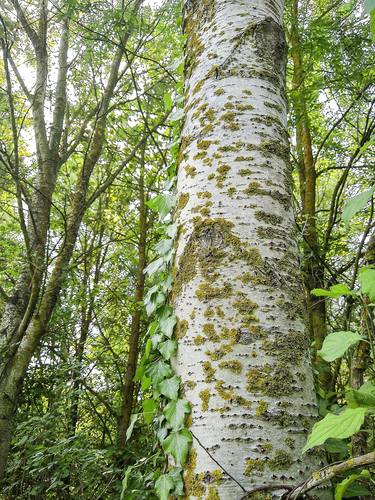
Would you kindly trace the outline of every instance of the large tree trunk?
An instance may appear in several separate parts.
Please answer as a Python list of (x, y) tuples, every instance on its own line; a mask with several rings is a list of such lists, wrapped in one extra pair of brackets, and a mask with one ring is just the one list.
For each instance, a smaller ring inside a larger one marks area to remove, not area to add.
[[(306, 327), (302, 285), (298, 263), (286, 124), (285, 71), (286, 47), (282, 25), (283, 1), (196, 0), (185, 2), (184, 24), (187, 37), (186, 72), (186, 120), (183, 128), (178, 177), (179, 207), (177, 217), (180, 228), (177, 250), (173, 301), (178, 319), (179, 351), (176, 367), (183, 380), (186, 397), (192, 404), (193, 447), (185, 474), (187, 496), (192, 498), (210, 494), (210, 498), (232, 499), (241, 497), (242, 486), (248, 490), (259, 485), (290, 484), (301, 479), (317, 465), (315, 458), (301, 455), (307, 432), (317, 414), (314, 390), (309, 358), (309, 335)], [(233, 477), (222, 472), (211, 456)]]

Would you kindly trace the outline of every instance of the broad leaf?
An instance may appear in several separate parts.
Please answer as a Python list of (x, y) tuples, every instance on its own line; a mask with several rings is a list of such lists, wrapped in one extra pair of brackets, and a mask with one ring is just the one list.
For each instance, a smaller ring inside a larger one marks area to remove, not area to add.
[(375, 408), (375, 387), (370, 383), (366, 383), (361, 386), (359, 390), (350, 389), (346, 392), (345, 396), (348, 403), (348, 407), (353, 408), (362, 407), (371, 408)]
[(179, 430), (181, 431), (172, 432), (165, 438), (162, 444), (163, 448), (165, 452), (171, 454), (174, 458), (177, 465), (183, 466), (186, 462), (190, 444), (192, 440), (191, 432), (186, 429)]
[(166, 234), (172, 238), (172, 239), (176, 237), (178, 229), (178, 225), (177, 223), (173, 223), (173, 224), (168, 225), (166, 229)]
[(176, 400), (178, 397), (179, 388), (180, 382), (180, 378), (176, 376), (173, 376), (173, 377), (165, 379), (161, 382), (159, 383), (157, 389), (158, 387), (159, 392), (169, 399), (172, 400)]
[(176, 196), (169, 194), (160, 194), (147, 202), (148, 206), (155, 212), (159, 213), (161, 219), (165, 218), (170, 211), (176, 203)]
[(356, 344), (363, 339), (357, 332), (345, 331), (340, 331), (329, 334), (324, 340), (321, 350), (318, 351), (318, 353), (324, 360), (329, 362), (333, 361), (338, 358), (342, 357), (348, 349)]
[(158, 345), (158, 349), (162, 355), (164, 359), (168, 360), (172, 357), (174, 357), (177, 351), (177, 342), (173, 340), (167, 340)]
[(163, 412), (168, 422), (172, 427), (173, 430), (177, 430), (184, 426), (185, 415), (191, 412), (189, 401), (185, 400), (179, 399), (175, 401), (172, 401), (165, 407)]
[(163, 361), (162, 360), (158, 360), (153, 363), (149, 366), (147, 368), (146, 374), (152, 379), (153, 386), (157, 384), (165, 378), (170, 376), (172, 373), (172, 371), (169, 365)]
[(358, 479), (365, 479), (370, 478), (370, 474), (368, 470), (363, 470), (358, 474), (359, 473), (352, 474), (348, 477), (338, 484), (336, 485), (335, 494), (335, 500), (342, 500), (346, 491), (350, 485), (356, 481)]
[(170, 492), (172, 492), (174, 488), (174, 481), (172, 477), (168, 474), (162, 474), (155, 483), (155, 489), (157, 493), (160, 500), (168, 500)]
[(147, 399), (142, 402), (143, 412), (144, 419), (145, 423), (150, 424), (152, 421), (156, 406), (155, 401), (152, 399)]
[(370, 189), (353, 197), (347, 201), (345, 205), (343, 210), (342, 219), (345, 224), (348, 224), (351, 218), (359, 211), (365, 207), (372, 196), (375, 190), (375, 186)]
[(371, 302), (375, 302), (375, 268), (368, 266), (362, 267), (359, 271), (358, 277), (361, 287), (361, 292), (366, 295), (367, 295)]
[(145, 391), (151, 386), (152, 382), (151, 378), (150, 378), (145, 375), (141, 377), (141, 387), (143, 391)]
[(316, 296), (324, 296), (332, 298), (337, 298), (346, 295), (353, 295), (353, 293), (347, 285), (343, 284), (337, 284), (330, 287), (329, 290), (326, 290), (318, 288), (311, 290), (311, 294), (315, 295)]
[(366, 408), (357, 408), (353, 409), (347, 408), (340, 415), (328, 414), (320, 421), (315, 424), (304, 448), (303, 451), (304, 452), (316, 446), (323, 444), (328, 438), (344, 439), (349, 437), (359, 431), (363, 423), (367, 411)]

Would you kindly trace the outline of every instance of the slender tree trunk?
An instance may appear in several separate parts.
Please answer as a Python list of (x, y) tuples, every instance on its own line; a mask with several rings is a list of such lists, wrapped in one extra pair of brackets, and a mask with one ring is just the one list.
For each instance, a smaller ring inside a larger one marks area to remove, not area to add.
[(147, 209), (145, 203), (144, 176), (144, 160), (145, 148), (143, 148), (142, 153), (139, 183), (139, 230), (138, 253), (138, 259), (135, 296), (134, 295), (135, 310), (132, 316), (129, 343), (129, 350), (124, 382), (122, 389), (122, 400), (118, 425), (118, 448), (120, 452), (124, 449), (126, 440), (126, 433), (129, 426), (130, 418), (133, 408), (135, 389), (134, 377), (136, 370), (139, 351), (139, 341), (141, 329), (141, 317), (142, 311), (139, 303), (143, 300), (145, 280), (144, 270), (146, 266), (146, 247), (147, 225)]
[[(282, 25), (283, 1), (194, 0), (185, 3), (184, 25), (187, 36), (186, 61), (186, 118), (183, 129), (178, 174), (178, 190), (179, 198), (177, 220), (180, 226), (177, 248), (173, 303), (178, 317), (177, 334), (179, 338), (177, 369), (182, 378), (186, 397), (192, 404), (193, 446), (185, 473), (186, 494), (188, 498), (205, 496), (229, 500), (241, 497), (242, 490), (262, 485), (289, 484), (301, 479), (317, 466), (315, 458), (301, 455), (307, 432), (317, 415), (315, 396), (309, 358), (309, 336), (306, 328), (302, 286), (298, 263), (286, 121), (285, 80), (286, 45)], [(273, 492), (279, 498), (284, 491)]]
[[(366, 341), (358, 343), (352, 358), (350, 370), (350, 386), (354, 389), (358, 390), (364, 383), (364, 374), (369, 362), (370, 350), (370, 344)], [(373, 318), (372, 309), (369, 307), (365, 307), (362, 311), (361, 324), (363, 338), (367, 338), (374, 335), (373, 326)], [(367, 453), (367, 432), (359, 432), (352, 437), (352, 452), (353, 456), (359, 456)], [(365, 265), (371, 265), (375, 264), (375, 234), (372, 234), (369, 241), (364, 258)]]
[[(323, 262), (324, 258), (321, 253), (316, 224), (316, 172), (313, 154), (310, 124), (306, 101), (306, 94), (303, 57), (299, 31), (298, 8), (299, 0), (293, 0), (292, 15), (290, 35), (291, 53), (293, 61), (293, 81), (292, 98), (296, 122), (296, 133), (300, 186), (300, 193), (302, 205), (304, 245), (303, 267), (305, 284), (307, 291), (307, 299), (311, 337), (315, 342), (314, 352), (317, 352), (321, 347), (327, 333), (326, 316), (326, 303), (324, 298), (312, 296), (310, 292), (315, 288), (324, 288), (324, 267)], [(331, 376), (328, 364), (317, 355), (314, 361), (319, 372), (319, 380), (321, 387), (327, 390), (331, 390)]]
[(37, 310), (35, 308), (30, 312), (31, 316), (24, 334), (17, 343), (14, 350), (3, 364), (0, 380), (0, 481), (4, 474), (14, 423), (14, 416), (17, 408), (18, 398), (27, 369), (38, 344), (45, 332), (58, 298), (71, 259), (86, 205), (86, 197), (90, 179), (94, 168), (101, 153), (104, 141), (109, 104), (118, 78), (118, 73), (122, 57), (122, 50), (120, 47), (114, 56), (107, 85), (104, 92), (90, 146), (77, 181), (73, 198), (71, 212), (68, 218), (67, 227), (63, 244), (54, 266)]

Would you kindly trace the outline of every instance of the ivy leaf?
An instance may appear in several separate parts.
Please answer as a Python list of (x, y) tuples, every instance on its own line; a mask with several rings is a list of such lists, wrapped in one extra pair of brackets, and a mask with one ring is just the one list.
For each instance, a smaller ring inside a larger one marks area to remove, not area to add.
[(174, 122), (178, 121), (184, 117), (184, 111), (182, 108), (178, 108), (177, 110), (172, 113), (171, 114), (169, 117), (169, 121), (173, 123)]
[(164, 335), (165, 335), (170, 338), (172, 336), (175, 325), (177, 321), (177, 317), (172, 313), (173, 310), (169, 307), (165, 307), (167, 308), (164, 308), (159, 319), (159, 326)]
[(177, 465), (183, 466), (186, 462), (187, 457), (190, 445), (192, 441), (192, 437), (190, 431), (187, 429), (182, 429), (182, 430), (170, 433), (164, 440), (162, 444), (164, 451), (172, 455), (176, 461)]
[(177, 351), (177, 342), (173, 340), (169, 340), (162, 342), (158, 347), (158, 349), (162, 355), (165, 360), (169, 360), (172, 357), (174, 357)]
[(158, 271), (164, 270), (166, 266), (165, 261), (163, 257), (159, 257), (159, 258), (150, 263), (144, 270), (144, 274), (151, 275), (155, 274)]
[(173, 223), (173, 224), (168, 225), (166, 229), (166, 234), (171, 237), (170, 238), (174, 239), (176, 237), (178, 229), (178, 225), (177, 223)]
[(166, 298), (165, 294), (161, 291), (159, 289), (157, 286), (153, 286), (148, 292), (145, 297), (144, 301), (147, 314), (149, 316), (154, 313), (157, 308), (165, 302), (165, 298)]
[(306, 444), (302, 451), (304, 452), (316, 446), (323, 444), (327, 439), (331, 438), (342, 439), (347, 438), (358, 432), (362, 425), (367, 411), (367, 409), (359, 407), (354, 409), (346, 408), (341, 414), (337, 415), (329, 413), (320, 421), (315, 424), (309, 436)]
[(157, 384), (165, 378), (171, 375), (172, 371), (169, 365), (163, 361), (162, 360), (158, 360), (153, 363), (148, 367), (147, 368), (147, 374), (152, 380), (153, 385)]
[(184, 483), (182, 477), (182, 473), (183, 469), (178, 467), (175, 467), (169, 471), (169, 476), (173, 479), (175, 487), (174, 492), (176, 496), (182, 496), (184, 493)]
[(172, 247), (173, 245), (173, 239), (162, 239), (155, 247), (155, 251), (160, 255), (164, 255), (168, 253)]
[(144, 420), (146, 424), (150, 424), (152, 422), (155, 409), (156, 405), (154, 400), (152, 399), (145, 399), (142, 403), (143, 412)]
[(168, 474), (162, 474), (155, 483), (155, 489), (157, 493), (160, 500), (168, 500), (170, 492), (173, 491), (174, 487), (174, 481), (172, 477)]
[(353, 295), (353, 292), (347, 285), (343, 284), (337, 284), (330, 287), (329, 290), (326, 290), (318, 288), (311, 290), (311, 294), (315, 295), (316, 296), (324, 296), (332, 298), (337, 298), (341, 296), (348, 295)]
[(363, 267), (359, 270), (358, 279), (360, 283), (362, 293), (368, 296), (371, 302), (375, 302), (375, 268), (368, 266)]
[(176, 203), (176, 196), (169, 194), (160, 194), (148, 201), (147, 204), (151, 209), (159, 214), (161, 219), (164, 219)]
[(130, 418), (130, 422), (128, 428), (126, 432), (126, 440), (127, 442), (130, 438), (132, 434), (134, 427), (135, 424), (138, 418), (139, 414), (132, 414)]
[(343, 481), (336, 485), (335, 494), (335, 500), (342, 500), (343, 497), (348, 487), (358, 479), (365, 479), (370, 478), (370, 472), (367, 470), (362, 470), (361, 473), (352, 474), (348, 477), (343, 480)]
[(340, 331), (329, 334), (324, 340), (321, 350), (318, 351), (318, 353), (325, 361), (329, 362), (333, 361), (338, 358), (342, 357), (348, 349), (356, 344), (363, 339), (357, 332), (345, 331)]
[(346, 203), (343, 210), (342, 217), (343, 222), (347, 225), (352, 217), (359, 211), (365, 207), (372, 196), (375, 190), (375, 186), (372, 188), (349, 199)]
[(186, 413), (187, 415), (191, 410), (189, 402), (186, 400), (179, 399), (175, 401), (172, 401), (165, 407), (163, 412), (168, 422), (172, 427), (173, 430), (177, 430), (183, 427), (184, 422)]
[(174, 377), (167, 378), (158, 384), (158, 389), (160, 393), (166, 397), (171, 400), (175, 400), (179, 397), (178, 396), (180, 381), (180, 377), (176, 376), (172, 376)]

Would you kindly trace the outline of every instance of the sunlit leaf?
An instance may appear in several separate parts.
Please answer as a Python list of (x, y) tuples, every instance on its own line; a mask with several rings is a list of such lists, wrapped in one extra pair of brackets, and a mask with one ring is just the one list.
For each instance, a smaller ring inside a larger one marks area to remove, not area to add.
[(364, 208), (367, 204), (369, 200), (372, 196), (375, 190), (375, 186), (370, 189), (355, 196), (349, 199), (345, 204), (342, 215), (342, 219), (345, 224), (348, 224), (349, 222), (356, 213)]
[(359, 431), (364, 421), (367, 410), (366, 408), (358, 408), (352, 409), (348, 408), (338, 415), (336, 415), (329, 413), (320, 421), (315, 424), (302, 451), (304, 452), (314, 447), (322, 444), (329, 438), (343, 439), (351, 436)]
[(358, 277), (361, 286), (361, 290), (363, 294), (367, 295), (371, 302), (375, 302), (375, 268), (368, 266), (363, 267), (359, 270)]
[(318, 352), (319, 356), (326, 361), (330, 362), (334, 360), (343, 356), (349, 348), (353, 346), (363, 339), (357, 332), (345, 331), (340, 331), (329, 334), (325, 337), (322, 347)]
[(353, 295), (353, 292), (347, 285), (343, 284), (337, 284), (330, 287), (329, 290), (325, 290), (320, 288), (312, 289), (311, 292), (314, 296), (323, 296), (332, 298), (336, 298), (347, 295)]

